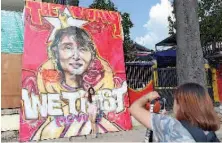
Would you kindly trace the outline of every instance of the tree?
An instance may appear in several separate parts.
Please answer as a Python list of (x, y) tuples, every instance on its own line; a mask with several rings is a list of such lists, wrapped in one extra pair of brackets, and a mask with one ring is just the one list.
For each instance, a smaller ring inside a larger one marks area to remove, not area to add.
[(42, 2), (52, 3), (59, 4), (67, 5), (74, 6), (79, 6), (79, 0), (42, 0)]
[(172, 13), (172, 17), (170, 16), (168, 16), (169, 28), (168, 26), (169, 30), (169, 35), (171, 35), (175, 34), (176, 28), (176, 23), (174, 19), (175, 19), (175, 3), (173, 0), (172, 5), (173, 8)]
[(202, 0), (200, 1), (199, 2), (199, 7), (198, 11), (200, 22), (201, 40), (202, 45), (204, 46), (208, 44), (209, 43), (213, 43), (214, 46), (216, 42), (221, 41), (222, 41), (222, 0)]
[(100, 9), (112, 11), (118, 11), (114, 4), (114, 3), (109, 0), (94, 0), (93, 2), (89, 7), (91, 8)]
[[(198, 14), (200, 25), (201, 44), (202, 46), (206, 46), (209, 43), (214, 43), (217, 41), (222, 41), (222, 0), (200, 0), (202, 1), (198, 1)], [(176, 22), (173, 20), (175, 16), (175, 9), (174, 0), (172, 4), (173, 8), (173, 12), (172, 10), (173, 15), (171, 18), (169, 15), (168, 19), (169, 25), (169, 33), (170, 35), (175, 34), (176, 28)]]
[[(120, 12), (122, 19), (121, 23), (122, 23), (123, 30), (124, 36), (124, 40), (123, 44), (124, 52), (125, 61), (130, 61), (134, 59), (135, 57), (135, 50), (133, 46), (133, 42), (130, 37), (130, 28), (134, 27), (133, 26), (133, 24), (131, 20), (130, 19), (130, 14), (128, 13), (122, 13)], [(118, 11), (117, 7), (115, 7), (114, 3), (110, 0), (94, 0), (92, 4), (89, 7), (91, 8), (107, 10), (112, 11)]]
[(130, 37), (130, 28), (134, 27), (133, 26), (133, 24), (130, 19), (130, 15), (127, 13), (123, 13), (121, 14), (122, 20), (122, 24), (124, 36), (124, 43), (123, 41), (124, 52), (125, 60), (127, 61), (131, 61), (135, 59), (135, 54), (136, 48), (135, 50), (133, 44), (134, 44)]
[(205, 75), (204, 64), (203, 53), (200, 42), (199, 22), (198, 19), (198, 4), (197, 0), (191, 0), (187, 1), (181, 0), (175, 0), (176, 28), (177, 32), (176, 36), (177, 42), (177, 57), (176, 61), (178, 81), (179, 85), (186, 82), (193, 82), (198, 83), (204, 86), (205, 86)]

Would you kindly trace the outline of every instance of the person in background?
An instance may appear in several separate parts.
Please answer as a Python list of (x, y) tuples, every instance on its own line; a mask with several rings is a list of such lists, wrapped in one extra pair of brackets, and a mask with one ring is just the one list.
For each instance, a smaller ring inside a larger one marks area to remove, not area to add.
[(95, 96), (95, 91), (91, 86), (88, 90), (88, 101), (87, 103), (88, 107), (87, 112), (89, 116), (89, 119), (91, 123), (92, 134), (93, 138), (97, 138), (97, 132), (96, 119), (99, 108), (99, 104), (98, 101)]
[(219, 130), (220, 126), (220, 122), (219, 118), (214, 110), (214, 108), (210, 97), (205, 89), (201, 85), (194, 83), (185, 83), (177, 88), (174, 94), (174, 102), (173, 111), (175, 115), (175, 118), (166, 115), (160, 114), (151, 113), (143, 107), (149, 101), (155, 100), (161, 96), (155, 91), (150, 93), (143, 96), (132, 104), (130, 108), (130, 111), (133, 116), (146, 127), (152, 130), (154, 136), (153, 140), (157, 142), (216, 142), (220, 142), (216, 136), (215, 131)]

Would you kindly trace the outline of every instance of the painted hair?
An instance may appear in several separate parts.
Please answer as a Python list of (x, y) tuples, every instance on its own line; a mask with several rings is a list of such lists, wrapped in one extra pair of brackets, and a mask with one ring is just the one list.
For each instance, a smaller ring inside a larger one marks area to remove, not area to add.
[(212, 101), (207, 91), (200, 85), (196, 83), (187, 83), (182, 85), (177, 88), (174, 94), (174, 98), (179, 106), (176, 114), (176, 118), (181, 121), (182, 120), (183, 120), (187, 121), (193, 125), (197, 126), (204, 130), (209, 131), (215, 131), (219, 129), (220, 127), (220, 121), (214, 109)]

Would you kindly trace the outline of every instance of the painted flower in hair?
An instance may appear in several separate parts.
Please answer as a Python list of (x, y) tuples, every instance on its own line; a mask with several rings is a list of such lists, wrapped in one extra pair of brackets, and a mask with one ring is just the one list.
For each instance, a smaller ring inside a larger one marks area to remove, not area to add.
[(27, 77), (27, 78), (23, 80), (22, 84), (22, 88), (27, 89), (29, 94), (31, 93), (35, 93), (33, 94), (38, 95), (38, 91), (39, 93), (37, 85), (37, 80), (35, 76), (29, 76), (31, 77)]
[(100, 18), (99, 21), (97, 21), (89, 22), (91, 23), (83, 26), (88, 29), (93, 33), (91, 34), (101, 33), (105, 28), (109, 27), (109, 23), (105, 22), (102, 22), (102, 20)]
[(94, 86), (100, 81), (101, 81), (104, 76), (104, 67), (102, 65), (100, 60), (96, 59), (94, 59), (91, 63), (87, 71), (83, 76), (83, 80), (84, 84), (83, 82), (84, 89), (88, 89), (89, 87)]
[(59, 72), (57, 70), (51, 69), (44, 69), (42, 72), (42, 76), (44, 81), (47, 82), (51, 82), (51, 83), (59, 81), (60, 77), (61, 77)]

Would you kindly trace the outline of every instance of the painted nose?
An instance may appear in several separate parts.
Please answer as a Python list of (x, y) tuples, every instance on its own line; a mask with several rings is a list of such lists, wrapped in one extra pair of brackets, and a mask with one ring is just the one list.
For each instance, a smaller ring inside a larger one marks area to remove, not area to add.
[(75, 48), (73, 51), (73, 59), (78, 60), (79, 58), (79, 52), (78, 48)]

